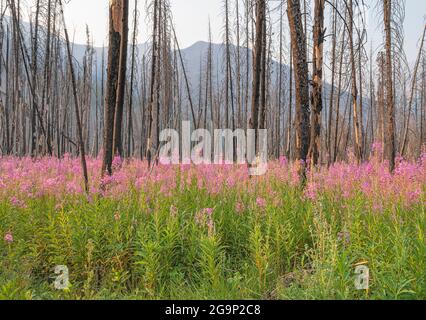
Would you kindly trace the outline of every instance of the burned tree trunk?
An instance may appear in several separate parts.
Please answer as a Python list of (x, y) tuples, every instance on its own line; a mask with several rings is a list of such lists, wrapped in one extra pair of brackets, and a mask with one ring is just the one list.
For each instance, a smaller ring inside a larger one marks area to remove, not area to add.
[(132, 115), (133, 109), (133, 92), (135, 73), (136, 46), (137, 28), (137, 0), (135, 3), (133, 22), (133, 27), (132, 50), (132, 57), (131, 66), (130, 85), (129, 102), (128, 113), (128, 119), (127, 123), (128, 127), (127, 136), (127, 157), (131, 157), (132, 153), (131, 146), (131, 142), (133, 130), (133, 119)]
[[(34, 88), (36, 88), (37, 78), (37, 65), (38, 43), (38, 32), (39, 22), (40, 4), (40, 0), (37, 0), (34, 26), (34, 30), (32, 52), (32, 84)], [(31, 98), (33, 99), (32, 103), (31, 124), (31, 156), (36, 156), (36, 141), (37, 137), (36, 126), (36, 117), (37, 99), (37, 95), (35, 95)]]
[(312, 105), (311, 128), (311, 139), (310, 152), (311, 166), (313, 167), (318, 164), (319, 154), (321, 143), (321, 113), (323, 108), (322, 97), (323, 79), (322, 81), (323, 73), (323, 54), (324, 32), (324, 10), (325, 0), (315, 0), (315, 17), (314, 32), (313, 70), (313, 78)]
[(153, 117), (153, 111), (155, 96), (155, 90), (156, 76), (157, 66), (156, 68), (157, 60), (157, 50), (158, 42), (157, 44), (158, 16), (159, 0), (154, 0), (154, 9), (153, 32), (152, 55), (151, 67), (150, 92), (148, 106), (148, 122), (147, 145), (147, 155), (146, 153), (149, 167), (151, 164), (153, 153), (152, 147)]
[(410, 119), (411, 115), (415, 88), (417, 80), (417, 76), (419, 65), (421, 60), (421, 56), (423, 51), (424, 42), (426, 34), (426, 25), (425, 25), (422, 36), (421, 40), (421, 44), (419, 50), (418, 55), (414, 69), (414, 72), (412, 76), (412, 84), (408, 109), (408, 114), (406, 123), (404, 133), (402, 140), (402, 145), (400, 153), (403, 155), (405, 154), (406, 148), (408, 141), (408, 135), (410, 123)]
[(296, 158), (303, 162), (299, 171), (300, 175), (304, 179), (306, 174), (305, 170), (305, 166), (309, 149), (310, 141), (310, 127), (309, 123), (310, 117), (309, 94), (308, 69), (306, 46), (306, 37), (303, 29), (302, 18), (300, 7), (300, 0), (288, 0), (288, 8), (287, 13), (290, 26), (291, 42), (293, 53), (293, 62), (295, 74), (296, 101)]
[(107, 171), (109, 175), (112, 175), (113, 145), (115, 112), (117, 99), (117, 89), (119, 73), (119, 66), (117, 63), (120, 59), (121, 29), (122, 31), (122, 20), (123, 0), (110, 0), (109, 5), (109, 43), (107, 75), (104, 120), (103, 160), (102, 169), (102, 176)]
[(257, 131), (259, 128), (260, 95), (261, 72), (262, 54), (263, 43), (264, 39), (263, 34), (263, 30), (265, 17), (266, 5), (265, 0), (256, 0), (256, 34), (254, 50), (253, 71), (252, 96), (252, 107), (250, 123), (250, 129), (256, 130), (255, 137), (255, 156), (257, 156), (258, 150), (258, 136)]
[(350, 21), (349, 22), (349, 34), (350, 52), (351, 70), (352, 92), (353, 114), (354, 123), (355, 141), (355, 151), (357, 159), (359, 163), (362, 161), (362, 149), (363, 151), (362, 142), (362, 133), (360, 130), (359, 116), (358, 103), (358, 92), (356, 72), (355, 52), (353, 37), (354, 20), (353, 7), (353, 1), (349, 0), (348, 8)]
[(123, 156), (122, 128), (124, 105), (124, 101), (126, 78), (127, 62), (128, 40), (128, 26), (129, 4), (129, 0), (121, 0), (121, 11), (120, 48), (120, 55), (119, 62), (118, 79), (115, 112), (114, 125), (113, 148), (113, 152), (118, 155)]
[(395, 168), (396, 145), (395, 136), (395, 123), (394, 98), (393, 81), (392, 48), (392, 40), (391, 19), (392, 11), (391, 0), (384, 0), (383, 4), (384, 6), (384, 14), (385, 36), (386, 40), (385, 44), (386, 50), (386, 67), (387, 97), (386, 96), (387, 104), (387, 127), (386, 152), (386, 157), (389, 162), (389, 168), (392, 173)]
[(81, 122), (80, 117), (80, 113), (78, 101), (76, 80), (74, 70), (72, 59), (72, 55), (71, 51), (69, 38), (68, 33), (66, 26), (65, 21), (62, 4), (61, 0), (59, 0), (60, 7), (63, 23), (67, 50), (69, 67), (70, 69), (74, 100), (75, 108), (76, 119), (78, 134), (81, 163), (83, 172), (85, 190), (88, 195), (89, 192), (88, 173), (85, 155), (85, 148), (83, 138)]
[[(331, 70), (331, 86), (329, 102), (329, 108), (327, 130), (327, 135), (328, 165), (331, 166), (332, 156), (332, 140), (331, 136), (332, 130), (333, 110), (333, 106), (335, 95), (335, 86), (336, 70), (336, 66), (337, 32), (337, 16), (336, 9), (333, 9), (332, 26), (333, 26), (332, 49), (332, 54), (331, 61), (332, 65)], [(335, 0), (333, 2), (333, 6), (335, 6)]]

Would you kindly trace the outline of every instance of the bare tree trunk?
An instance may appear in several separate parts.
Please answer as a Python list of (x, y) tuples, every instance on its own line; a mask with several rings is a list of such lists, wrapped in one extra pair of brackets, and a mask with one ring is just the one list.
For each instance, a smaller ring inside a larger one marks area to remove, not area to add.
[(380, 139), (380, 141), (383, 145), (385, 142), (385, 130), (386, 126), (385, 121), (385, 113), (386, 109), (385, 102), (385, 62), (384, 53), (380, 52), (378, 56), (378, 62), (379, 72), (378, 79), (379, 77), (378, 88), (378, 105), (379, 123), (378, 128)]
[(333, 162), (337, 161), (339, 145), (340, 145), (340, 141), (338, 133), (339, 133), (339, 124), (340, 116), (341, 98), (342, 84), (343, 76), (343, 64), (344, 60), (346, 33), (344, 28), (343, 31), (342, 42), (341, 46), (339, 66), (339, 78), (337, 91), (336, 112), (335, 128), (334, 137), (334, 145), (333, 158)]
[(395, 136), (395, 121), (394, 100), (393, 81), (392, 48), (392, 36), (391, 23), (392, 9), (391, 0), (384, 0), (383, 4), (384, 6), (384, 21), (386, 37), (386, 70), (387, 92), (387, 125), (388, 133), (387, 131), (386, 150), (386, 156), (389, 163), (389, 168), (392, 173), (395, 168), (396, 145)]
[(239, 0), (236, 0), (236, 23), (237, 53), (237, 89), (236, 87), (237, 93), (237, 122), (238, 128), (241, 128), (242, 116), (242, 107), (241, 86), (241, 66), (240, 45), (240, 26), (239, 5)]
[(229, 128), (229, 105), (231, 105), (231, 119), (232, 129), (235, 130), (235, 112), (234, 101), (233, 82), (231, 61), (230, 42), (229, 14), (229, 4), (228, 0), (225, 0), (225, 35), (226, 57), (226, 127)]
[(311, 166), (312, 168), (318, 164), (319, 154), (321, 146), (321, 113), (323, 108), (322, 95), (322, 91), (323, 85), (322, 81), (323, 73), (322, 69), (323, 67), (323, 47), (325, 30), (324, 29), (324, 12), (325, 0), (315, 0), (315, 10), (314, 39), (313, 66), (313, 81), (312, 104), (313, 102), (311, 121), (311, 139), (310, 152)]
[(303, 30), (302, 17), (300, 7), (300, 0), (288, 0), (288, 8), (287, 12), (290, 26), (291, 40), (293, 51), (293, 62), (295, 70), (296, 102), (296, 158), (303, 162), (299, 172), (303, 181), (306, 176), (306, 163), (310, 142), (310, 117), (309, 94), (308, 70), (306, 46), (306, 38)]
[[(32, 54), (32, 71), (33, 75), (32, 80), (32, 84), (36, 89), (37, 85), (37, 65), (38, 43), (38, 32), (39, 22), (40, 4), (40, 0), (37, 0), (34, 27), (33, 43)], [(33, 103), (32, 107), (31, 124), (31, 154), (34, 158), (36, 155), (36, 141), (37, 137), (36, 126), (36, 113), (37, 99), (37, 95), (34, 95), (32, 103)]]
[(371, 44), (370, 51), (370, 64), (369, 68), (370, 78), (369, 84), (370, 90), (370, 104), (369, 117), (370, 131), (371, 139), (370, 148), (375, 141), (375, 137), (374, 116), (374, 110), (376, 107), (376, 101), (374, 84), (373, 75), (373, 51), (372, 46)]
[(119, 66), (116, 61), (120, 61), (120, 50), (122, 23), (122, 0), (111, 0), (109, 4), (109, 41), (108, 58), (107, 77), (104, 118), (105, 119), (104, 128), (103, 154), (102, 175), (103, 176), (107, 170), (109, 175), (112, 175), (113, 146), (114, 128), (115, 111), (117, 100), (117, 89), (119, 73)]
[(353, 5), (353, 1), (349, 0), (349, 4), (348, 8), (350, 21), (349, 22), (349, 31), (350, 53), (350, 57), (352, 69), (351, 77), (352, 85), (352, 93), (353, 115), (354, 121), (355, 143), (355, 152), (359, 164), (362, 160), (362, 134), (360, 130), (359, 114), (358, 105), (358, 93), (356, 71), (356, 67), (353, 36), (354, 22)]
[(408, 142), (408, 135), (410, 123), (414, 93), (417, 80), (417, 75), (423, 49), (426, 32), (426, 25), (425, 25), (421, 40), (421, 44), (420, 46), (418, 55), (414, 69), (414, 72), (412, 76), (412, 84), (410, 98), (408, 107), (409, 107), (406, 124), (405, 123), (405, 128), (404, 135), (402, 140), (402, 144), (401, 148), (400, 153), (402, 156), (405, 154), (407, 142)]
[(159, 23), (158, 20), (159, 0), (154, 0), (154, 5), (153, 35), (152, 54), (151, 79), (149, 100), (148, 107), (148, 117), (147, 150), (147, 154), (148, 164), (150, 167), (151, 163), (153, 154), (152, 145), (153, 119), (153, 111), (155, 96), (156, 70), (157, 72), (157, 58), (158, 52), (157, 48), (158, 44), (158, 27)]
[[(335, 86), (336, 68), (336, 64), (337, 30), (337, 17), (336, 8), (334, 8), (333, 11), (332, 23), (333, 27), (332, 48), (332, 53), (331, 62), (332, 66), (331, 75), (332, 76), (331, 81), (331, 86), (329, 102), (328, 124), (327, 125), (327, 140), (328, 162), (329, 167), (332, 161), (332, 139), (331, 134), (332, 130), (333, 110), (333, 105), (335, 96)], [(333, 0), (333, 5), (334, 7), (337, 1)]]
[(363, 124), (364, 120), (363, 111), (363, 87), (362, 60), (362, 39), (360, 36), (358, 39), (359, 43), (358, 44), (358, 63), (359, 85), (359, 130), (361, 145), (361, 161), (364, 157), (365, 151), (364, 125)]
[[(134, 92), (133, 94), (134, 79), (135, 69), (136, 49), (137, 25), (137, 1), (135, 1), (134, 15), (133, 20), (133, 28), (132, 51), (132, 59), (131, 66), (130, 85), (129, 102), (128, 113), (128, 119), (127, 124), (128, 128), (127, 137), (127, 157), (131, 157), (132, 154), (131, 149), (131, 138), (133, 131), (133, 119), (132, 115), (133, 111), (133, 98)], [(142, 123), (143, 125), (143, 120)]]
[(264, 39), (263, 34), (263, 29), (265, 17), (266, 5), (265, 0), (256, 0), (256, 34), (254, 50), (253, 72), (252, 95), (252, 106), (250, 124), (250, 129), (256, 130), (255, 137), (255, 156), (259, 155), (258, 154), (258, 137), (259, 121), (260, 99), (261, 66), (262, 60), (262, 48)]
[(249, 109), (249, 89), (250, 85), (249, 81), (250, 77), (249, 75), (250, 71), (250, 51), (249, 47), (250, 43), (250, 32), (249, 28), (250, 24), (252, 10), (251, 5), (251, 0), (245, 0), (245, 22), (246, 44), (246, 68), (245, 73), (246, 71), (245, 88), (245, 111), (246, 113), (244, 121), (244, 129), (247, 129), (248, 125)]
[(293, 107), (293, 50), (291, 45), (290, 48), (290, 58), (289, 63), (290, 67), (289, 76), (289, 94), (288, 115), (287, 137), (286, 155), (289, 160), (291, 156), (292, 134), (292, 127), (293, 117), (292, 113)]
[(267, 48), (266, 21), (266, 17), (263, 22), (262, 33), (262, 45), (261, 52), (262, 50), (261, 75), (261, 86), (260, 91), (261, 99), (260, 110), (259, 129), (266, 129), (266, 99), (267, 77)]
[[(45, 46), (45, 60), (43, 82), (42, 96), (41, 101), (42, 113), (46, 118), (46, 131), (47, 133), (46, 138), (47, 144), (50, 144), (51, 139), (50, 138), (50, 122), (47, 115), (49, 111), (50, 103), (49, 91), (50, 87), (51, 53), (50, 47), (51, 45), (51, 23), (52, 1), (48, 0), (47, 3), (47, 32)], [(53, 150), (49, 148), (48, 152), (51, 157)]]
[(73, 90), (75, 109), (76, 118), (78, 134), (81, 162), (83, 173), (84, 180), (85, 190), (87, 194), (89, 193), (88, 174), (86, 161), (85, 156), (85, 150), (82, 131), (78, 101), (76, 81), (73, 67), (72, 56), (67, 28), (66, 27), (64, 14), (61, 0), (59, 0), (60, 8), (63, 22), (64, 30), (66, 41), (68, 57), (68, 61), (70, 70)]
[(118, 80), (115, 111), (114, 125), (113, 148), (113, 152), (123, 157), (122, 127), (124, 107), (124, 102), (126, 79), (127, 63), (128, 41), (128, 26), (129, 4), (129, 0), (121, 0), (121, 15), (120, 44), (120, 52), (118, 76)]
[[(281, 117), (283, 118), (283, 122), (285, 118), (282, 113), (283, 87), (283, 9), (284, 5), (283, 1), (280, 5), (280, 18), (279, 51), (279, 72), (278, 79), (279, 77), (278, 84), (278, 126), (278, 133), (277, 138), (281, 137)], [(281, 152), (281, 141), (279, 138), (277, 141), (278, 145), (278, 149), (277, 157), (279, 157)], [(282, 125), (283, 131), (285, 127), (284, 122)], [(284, 131), (283, 135), (284, 137)]]

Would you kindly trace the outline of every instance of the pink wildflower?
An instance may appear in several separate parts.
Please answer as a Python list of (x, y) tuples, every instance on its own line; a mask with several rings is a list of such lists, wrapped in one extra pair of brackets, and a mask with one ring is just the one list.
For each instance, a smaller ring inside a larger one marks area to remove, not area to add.
[(12, 233), (10, 231), (6, 233), (4, 237), (4, 241), (7, 243), (9, 243), (9, 244), (13, 242), (14, 240)]
[(379, 213), (383, 211), (383, 205), (380, 203), (377, 202), (373, 204), (372, 208), (374, 212)]
[(211, 216), (214, 210), (213, 208), (206, 208), (202, 211), (205, 213), (210, 216)]
[(206, 221), (210, 221), (212, 218), (213, 210), (215, 209), (211, 208), (206, 208), (196, 213), (195, 218), (195, 223), (199, 225), (205, 225)]
[(25, 209), (26, 207), (25, 203), (23, 202), (25, 201), (20, 200), (15, 197), (12, 197), (10, 200), (10, 202), (14, 207), (19, 208)]
[(415, 203), (420, 199), (421, 193), (421, 191), (418, 187), (417, 189), (409, 193), (409, 200), (411, 203)]
[(310, 200), (315, 201), (317, 198), (317, 185), (314, 183), (309, 183), (307, 188), (304, 194), (305, 197)]
[(245, 209), (245, 207), (243, 203), (239, 202), (237, 202), (235, 208), (236, 212), (238, 213), (242, 213)]
[(263, 198), (258, 197), (256, 200), (256, 202), (257, 206), (261, 208), (265, 208), (266, 206), (266, 200)]
[(288, 160), (285, 156), (281, 156), (279, 160), (279, 162), (280, 166), (284, 166), (283, 167), (287, 165), (288, 164)]
[(123, 162), (120, 156), (116, 155), (118, 156), (115, 156), (113, 160), (112, 165), (114, 169), (118, 169), (122, 166)]

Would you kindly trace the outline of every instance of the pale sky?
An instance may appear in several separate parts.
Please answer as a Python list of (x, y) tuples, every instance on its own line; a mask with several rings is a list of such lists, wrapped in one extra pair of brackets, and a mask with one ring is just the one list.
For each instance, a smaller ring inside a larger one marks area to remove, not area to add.
[[(221, 42), (222, 36), (223, 17), (222, 12), (223, 0), (170, 0), (176, 30), (181, 48), (187, 47), (200, 40), (208, 41), (208, 18), (212, 22), (213, 42)], [(65, 13), (68, 27), (71, 33), (74, 33), (76, 43), (86, 43), (85, 26), (87, 24), (93, 36), (95, 46), (100, 46), (107, 41), (108, 0), (69, 0), (65, 7)], [(421, 35), (426, 15), (426, 0), (406, 0), (405, 38), (406, 44), (406, 51), (409, 61), (413, 62), (416, 58), (418, 41)], [(374, 5), (377, 0), (367, 1), (371, 6), (369, 21), (369, 41), (375, 41), (375, 46), (381, 42), (381, 32), (376, 25), (381, 18), (375, 10)], [(150, 39), (151, 28), (146, 20), (146, 0), (137, 0), (139, 9), (141, 13), (139, 23), (139, 37), (138, 42), (145, 42)], [(234, 1), (230, 0), (231, 6), (234, 7)], [(277, 1), (269, 2), (275, 6)], [(130, 0), (130, 4), (134, 5), (134, 0)]]
[[(170, 0), (172, 12), (179, 41), (182, 48), (187, 47), (198, 41), (208, 39), (208, 19), (210, 15), (213, 32), (213, 40), (219, 43), (220, 37), (222, 20), (221, 11), (222, 1), (218, 0)], [(75, 43), (86, 43), (85, 26), (87, 24), (90, 30), (93, 35), (95, 46), (102, 46), (103, 43), (107, 43), (108, 0), (71, 0), (65, 6), (65, 12), (68, 28), (75, 31)], [(146, 0), (137, 0), (140, 13), (139, 26), (139, 42), (145, 42), (149, 40), (149, 35), (152, 31), (146, 18)], [(129, 0), (132, 5), (129, 20), (132, 21), (133, 16), (134, 0)]]

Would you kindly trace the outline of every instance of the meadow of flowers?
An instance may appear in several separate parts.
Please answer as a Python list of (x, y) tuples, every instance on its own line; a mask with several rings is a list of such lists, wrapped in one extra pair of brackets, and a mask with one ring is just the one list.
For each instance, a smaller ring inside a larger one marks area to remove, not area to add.
[[(370, 160), (359, 166), (352, 160), (309, 172), (307, 186), (301, 187), (295, 166), (284, 158), (269, 163), (266, 176), (249, 178), (246, 166), (159, 166), (149, 171), (146, 162), (114, 160), (114, 175), (100, 179), (101, 159), (88, 159), (91, 192), (85, 195), (79, 160), (70, 157), (33, 159), (8, 157), (0, 159), (0, 299), (301, 299), (426, 299), (425, 201), (426, 179), (426, 152), (416, 163), (399, 159), (394, 175), (388, 172), (386, 163), (381, 162), (381, 149), (376, 145), (375, 153)], [(370, 286), (368, 290), (357, 290), (354, 284), (354, 269), (359, 262), (370, 268)], [(69, 267), (70, 286), (64, 290), (55, 290), (53, 270), (58, 264)]]

